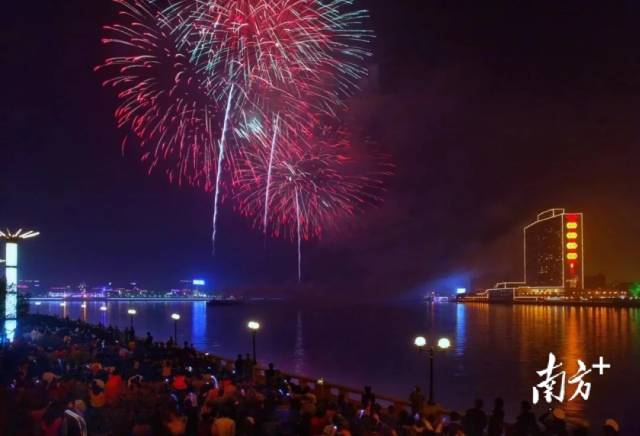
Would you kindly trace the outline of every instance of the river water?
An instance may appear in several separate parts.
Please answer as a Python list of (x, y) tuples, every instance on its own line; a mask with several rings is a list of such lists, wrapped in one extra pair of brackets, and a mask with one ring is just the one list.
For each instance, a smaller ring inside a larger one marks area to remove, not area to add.
[[(84, 309), (77, 303), (43, 302), (39, 307), (32, 304), (31, 311), (126, 327), (131, 322), (127, 310), (134, 307), (137, 312), (133, 320), (137, 335), (142, 336), (149, 330), (156, 340), (167, 340), (173, 333), (172, 313), (179, 313), (178, 340), (191, 342), (200, 350), (231, 357), (251, 351), (251, 338), (245, 324), (251, 319), (262, 323), (257, 339), (257, 358), (262, 363), (272, 362), (284, 370), (354, 387), (370, 384), (377, 393), (405, 399), (416, 384), (427, 390), (428, 362), (426, 354), (417, 351), (412, 338), (422, 334), (430, 340), (446, 337), (453, 343), (448, 351), (437, 352), (435, 358), (435, 399), (447, 407), (463, 411), (472, 406), (473, 398), (480, 397), (485, 400), (485, 409), (490, 410), (494, 398), (500, 395), (505, 401), (507, 418), (517, 416), (520, 400), (532, 400), (532, 387), (543, 380), (536, 372), (546, 368), (550, 351), (564, 364), (556, 372), (566, 370), (567, 382), (578, 370), (578, 358), (590, 369), (601, 357), (612, 367), (601, 372), (594, 368), (583, 380), (591, 384), (589, 399), (568, 401), (579, 384), (567, 384), (563, 406), (569, 416), (586, 419), (598, 428), (605, 418), (613, 417), (620, 422), (625, 434), (640, 434), (640, 416), (633, 416), (640, 387), (640, 309), (443, 303), (439, 304), (418, 303), (345, 305), (295, 304), (287, 302), (246, 304), (232, 307), (208, 307), (204, 302), (109, 302), (107, 312), (98, 310), (103, 303), (88, 303)], [(549, 407), (542, 398), (536, 409), (539, 413)]]

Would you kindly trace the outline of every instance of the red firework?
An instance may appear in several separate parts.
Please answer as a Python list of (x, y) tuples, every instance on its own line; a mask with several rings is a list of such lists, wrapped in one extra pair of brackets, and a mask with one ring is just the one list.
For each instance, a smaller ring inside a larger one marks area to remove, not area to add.
[(292, 110), (302, 98), (314, 112), (323, 111), (334, 115), (335, 109), (356, 86), (357, 81), (366, 75), (366, 69), (361, 66), (362, 59), (370, 54), (366, 47), (373, 33), (362, 28), (362, 21), (368, 16), (365, 10), (347, 11), (353, 0), (200, 0), (195, 2), (181, 2), (171, 9), (171, 16), (180, 17), (174, 27), (180, 46), (191, 52), (191, 58), (211, 86), (209, 90), (214, 99), (221, 100), (228, 94), (230, 85), (234, 85), (240, 92), (234, 102), (234, 107), (242, 109), (248, 104), (272, 111)]
[(196, 76), (194, 67), (189, 61), (188, 54), (177, 49), (174, 40), (162, 23), (166, 22), (166, 15), (151, 2), (135, 0), (114, 0), (119, 6), (120, 23), (103, 27), (109, 36), (102, 39), (103, 43), (114, 46), (120, 54), (109, 58), (95, 70), (108, 70), (114, 77), (104, 81), (103, 85), (118, 89), (119, 104), (114, 115), (119, 127), (130, 130), (143, 149), (142, 161), (147, 162), (150, 171), (158, 165), (163, 166), (170, 180), (189, 183), (211, 189), (217, 155), (216, 138), (220, 129), (214, 121), (221, 108), (208, 97), (205, 87)]
[(353, 157), (348, 134), (340, 129), (317, 128), (331, 118), (335, 124), (346, 98), (367, 73), (360, 63), (369, 53), (365, 45), (374, 35), (361, 27), (367, 11), (351, 9), (352, 0), (113, 0), (119, 7), (120, 23), (104, 27), (107, 35), (102, 42), (117, 49), (119, 55), (108, 58), (97, 70), (106, 70), (113, 76), (103, 84), (118, 89), (119, 105), (115, 114), (118, 126), (129, 130), (143, 149), (142, 160), (149, 163), (149, 171), (158, 166), (163, 166), (171, 181), (185, 182), (214, 191), (213, 238), (214, 244), (221, 186), (227, 180), (241, 214), (253, 217), (256, 226), (277, 237), (301, 240), (318, 238), (365, 205), (379, 200), (382, 176), (389, 171), (363, 171), (363, 162)]
[[(234, 186), (237, 209), (240, 213), (251, 218), (255, 228), (263, 228), (267, 222), (267, 232), (273, 236), (296, 240), (320, 239), (327, 231), (335, 230), (367, 206), (380, 202), (383, 189), (383, 180), (390, 172), (391, 168), (380, 159), (373, 162), (375, 169), (367, 168), (362, 160), (354, 159), (348, 135), (345, 131), (325, 128), (310, 132), (292, 134), (283, 132), (279, 137), (288, 144), (276, 148), (272, 159), (268, 147), (254, 147), (255, 152), (247, 153), (238, 171), (238, 178)], [(268, 219), (264, 220), (264, 211), (268, 211)]]

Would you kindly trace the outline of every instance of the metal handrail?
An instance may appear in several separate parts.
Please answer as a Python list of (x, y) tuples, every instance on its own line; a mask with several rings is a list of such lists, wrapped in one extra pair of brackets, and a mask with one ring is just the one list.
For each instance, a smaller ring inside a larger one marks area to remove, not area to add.
[[(88, 436), (88, 432), (86, 422), (82, 416), (67, 408), (64, 413), (66, 416), (66, 418), (75, 421), (80, 432), (80, 436)], [(68, 434), (68, 424), (64, 433), (64, 434)]]
[[(333, 399), (337, 398), (339, 394), (344, 394), (346, 399), (353, 403), (360, 403), (359, 399), (351, 397), (355, 394), (356, 398), (362, 394), (363, 390), (340, 384), (328, 382), (322, 379), (307, 376), (278, 370), (280, 376), (289, 377), (292, 381), (296, 381), (303, 386), (308, 386), (314, 390), (314, 394), (320, 398), (329, 398)], [(381, 403), (393, 404), (398, 409), (412, 410), (408, 401), (389, 396), (376, 394), (376, 402)], [(253, 379), (264, 382), (265, 378), (265, 372), (268, 368), (257, 365), (253, 367)], [(209, 354), (208, 356), (219, 360), (222, 364), (231, 365), (235, 364), (235, 359), (219, 356)]]

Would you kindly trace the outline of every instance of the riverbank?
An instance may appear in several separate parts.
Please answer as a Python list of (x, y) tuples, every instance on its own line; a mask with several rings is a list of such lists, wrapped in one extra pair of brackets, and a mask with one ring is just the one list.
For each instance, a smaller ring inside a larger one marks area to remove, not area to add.
[(507, 305), (527, 305), (550, 306), (583, 307), (602, 307), (625, 308), (636, 308), (640, 307), (640, 300), (621, 300), (617, 299), (613, 300), (531, 300), (523, 300), (505, 301), (497, 300), (477, 299), (473, 298), (465, 298), (458, 301), (460, 303), (477, 303), (484, 304)]
[[(44, 347), (47, 362), (56, 362), (59, 358), (64, 364), (46, 369), (75, 386), (91, 387), (94, 374), (86, 372), (97, 363), (105, 370), (103, 383), (108, 382), (114, 368), (127, 380), (138, 375), (142, 376), (140, 388), (134, 385), (132, 393), (127, 386), (122, 390), (125, 399), (143, 390), (161, 403), (173, 396), (181, 397), (173, 386), (175, 380), (182, 380), (199, 400), (198, 411), (202, 410), (212, 389), (224, 394), (224, 387), (215, 387), (207, 382), (212, 374), (223, 386), (226, 381), (236, 387), (235, 393), (244, 389), (244, 393), (232, 400), (245, 403), (249, 391), (271, 399), (273, 406), (285, 415), (262, 417), (258, 420), (260, 429), (265, 424), (288, 428), (281, 433), (256, 433), (261, 434), (312, 434), (300, 430), (309, 426), (316, 413), (308, 413), (312, 408), (327, 422), (338, 424), (331, 416), (345, 418), (341, 425), (352, 434), (363, 434), (374, 418), (376, 426), (392, 425), (398, 435), (412, 434), (413, 427), (422, 428), (427, 425), (437, 425), (444, 421), (464, 423), (459, 413), (445, 412), (438, 408), (423, 408), (421, 419), (412, 418), (409, 402), (377, 395), (373, 415), (367, 407), (361, 391), (325, 381), (275, 370), (276, 377), (263, 367), (252, 366), (249, 377), (235, 360), (199, 352), (189, 346), (177, 348), (172, 344), (144, 340), (128, 341), (126, 330), (93, 325), (80, 321), (35, 315), (23, 320), (17, 338), (23, 338), (28, 332), (29, 338), (18, 340), (14, 346), (33, 355), (36, 361), (41, 352), (35, 351)], [(152, 422), (162, 427), (171, 413), (189, 419), (183, 404), (174, 412), (153, 413)], [(44, 374), (41, 367), (29, 372), (33, 376), (17, 382), (16, 386), (31, 387), (38, 385)], [(236, 410), (233, 418), (239, 427), (244, 424), (241, 413)], [(12, 366), (2, 374), (11, 375), (21, 372)], [(94, 425), (92, 413), (86, 413), (89, 424)], [(129, 415), (128, 425), (133, 425), (135, 420)], [(216, 417), (225, 413), (216, 409)], [(123, 412), (115, 405), (116, 414)], [(128, 403), (127, 407), (136, 407), (135, 403)], [(464, 402), (472, 404), (471, 397)], [(85, 404), (91, 398), (84, 397)], [(34, 328), (36, 339), (32, 340)]]
[(154, 341), (152, 337), (135, 338), (130, 330), (88, 324), (84, 322), (42, 315), (30, 315), (20, 321), (15, 342), (0, 350), (1, 371), (0, 396), (4, 405), (13, 404), (14, 415), (4, 417), (0, 425), (11, 434), (52, 434), (64, 425), (81, 431), (86, 428), (90, 434), (186, 435), (219, 434), (221, 425), (233, 430), (225, 434), (236, 435), (314, 435), (333, 429), (333, 434), (347, 434), (349, 427), (356, 434), (370, 433), (374, 427), (392, 425), (379, 420), (383, 415), (394, 421), (400, 415), (406, 421), (411, 419), (409, 413), (395, 408), (406, 406), (398, 401), (386, 408), (374, 397), (353, 398), (357, 392), (318, 380), (283, 373), (272, 367), (258, 367), (250, 358), (225, 359), (197, 351), (187, 343), (180, 347), (171, 341), (165, 343)]
[(84, 302), (88, 303), (95, 302), (107, 302), (111, 301), (118, 302), (128, 301), (135, 302), (142, 302), (146, 301), (153, 302), (192, 302), (207, 301), (211, 300), (211, 297), (152, 297), (116, 297), (94, 298), (70, 297), (30, 297), (26, 299), (31, 303), (52, 301), (55, 302)]

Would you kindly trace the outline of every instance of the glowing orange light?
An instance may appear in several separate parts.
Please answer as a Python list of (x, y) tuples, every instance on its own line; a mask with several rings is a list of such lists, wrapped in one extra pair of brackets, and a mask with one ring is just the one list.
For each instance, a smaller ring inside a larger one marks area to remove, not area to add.
[(572, 240), (577, 239), (578, 235), (577, 232), (569, 232), (566, 234), (566, 238)]
[(566, 224), (566, 228), (569, 229), (577, 229), (578, 227), (578, 223), (576, 222), (569, 222)]
[(567, 259), (570, 260), (576, 260), (578, 258), (578, 254), (576, 253), (568, 253), (567, 255)]
[(570, 242), (566, 244), (567, 249), (572, 250), (574, 250), (578, 248), (578, 244), (575, 242)]

